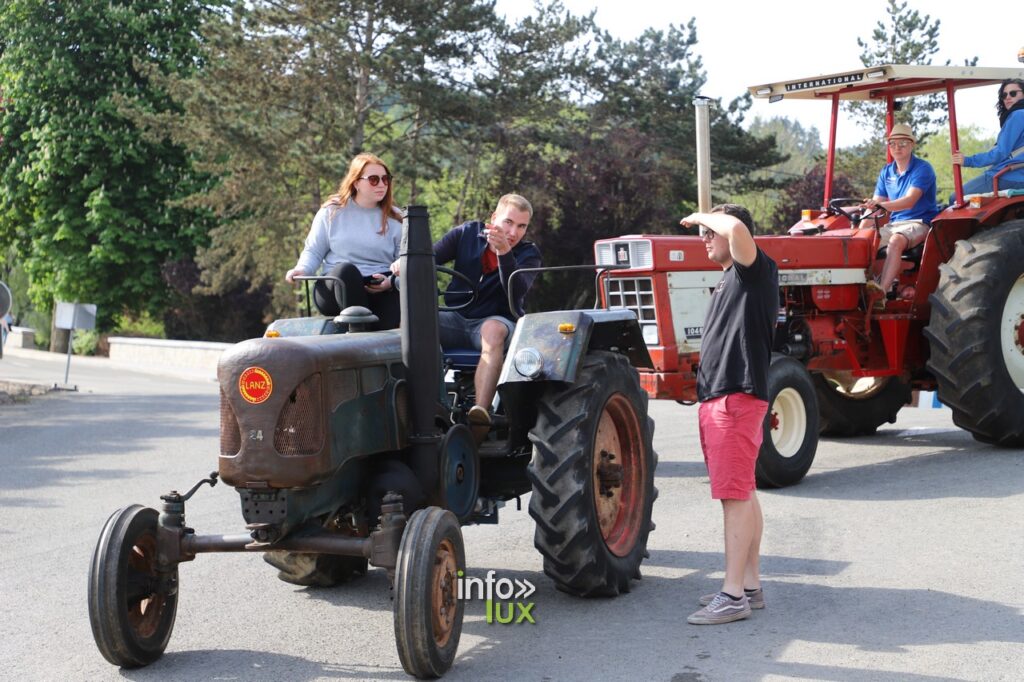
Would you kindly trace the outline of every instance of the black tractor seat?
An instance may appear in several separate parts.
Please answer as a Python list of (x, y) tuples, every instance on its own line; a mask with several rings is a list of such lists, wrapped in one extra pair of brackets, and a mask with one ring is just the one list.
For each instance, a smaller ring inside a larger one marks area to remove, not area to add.
[[(901, 256), (901, 260), (913, 263), (913, 269), (919, 267), (925, 241), (911, 248), (904, 251)], [(876, 255), (877, 259), (884, 259), (887, 255), (888, 245), (883, 245), (878, 251)]]
[(480, 351), (471, 348), (469, 349), (459, 349), (443, 350), (443, 355), (445, 366), (455, 370), (466, 371), (475, 370), (480, 358)]

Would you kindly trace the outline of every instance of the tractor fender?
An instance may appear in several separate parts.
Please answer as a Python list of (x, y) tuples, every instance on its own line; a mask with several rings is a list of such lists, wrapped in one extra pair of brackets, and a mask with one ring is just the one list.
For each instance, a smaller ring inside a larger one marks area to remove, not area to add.
[[(499, 383), (556, 381), (575, 382), (585, 357), (590, 351), (601, 350), (616, 352), (626, 356), (634, 367), (653, 367), (652, 362), (642, 337), (640, 326), (634, 313), (626, 309), (588, 310), (556, 311), (528, 314), (519, 319), (506, 356)], [(529, 354), (528, 349), (534, 349), (541, 359), (541, 370), (532, 377), (521, 372), (526, 364), (516, 358), (519, 353)]]

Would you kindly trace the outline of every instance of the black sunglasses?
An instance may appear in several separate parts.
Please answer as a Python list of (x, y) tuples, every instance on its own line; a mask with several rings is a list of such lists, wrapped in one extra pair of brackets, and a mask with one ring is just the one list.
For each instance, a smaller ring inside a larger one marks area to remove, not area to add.
[(1021, 93), (1021, 90), (1017, 89), (1013, 90), (1005, 91), (1000, 95), (1001, 99), (1011, 98), (1016, 96)]
[(363, 176), (358, 179), (367, 180), (371, 186), (376, 187), (382, 181), (385, 185), (389, 185), (391, 179), (391, 175), (371, 175), (369, 176)]

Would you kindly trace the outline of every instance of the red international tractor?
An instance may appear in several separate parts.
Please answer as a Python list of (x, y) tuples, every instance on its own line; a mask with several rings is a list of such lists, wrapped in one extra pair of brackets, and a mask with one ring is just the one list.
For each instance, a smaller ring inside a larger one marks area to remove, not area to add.
[[(780, 487), (799, 483), (813, 462), (819, 434), (836, 437), (872, 434), (882, 423), (893, 422), (915, 389), (936, 391), (940, 401), (951, 408), (954, 422), (981, 442), (1010, 447), (1024, 447), (1024, 190), (1000, 190), (998, 175), (989, 193), (964, 197), (958, 165), (954, 167), (955, 200), (934, 219), (922, 247), (906, 252), (895, 298), (881, 311), (871, 309), (864, 284), (879, 271), (884, 260), (878, 230), (853, 207), (860, 200), (831, 197), (839, 103), (844, 99), (885, 102), (889, 130), (899, 101), (910, 96), (946, 93), (952, 149), (959, 149), (954, 94), (960, 88), (998, 85), (1003, 79), (1024, 77), (1024, 69), (886, 65), (752, 87), (754, 97), (821, 100), (831, 103), (831, 123), (823, 207), (804, 211), (801, 221), (782, 236), (757, 236), (757, 244), (779, 267), (779, 310), (770, 375), (771, 403), (756, 472), (760, 487)], [(699, 237), (630, 235), (595, 243), (595, 263), (620, 266), (604, 275), (602, 293), (606, 307), (631, 309), (637, 314), (654, 366), (641, 372), (641, 382), (650, 397), (694, 402), (704, 316), (711, 292), (722, 274), (718, 265), (709, 261)], [(706, 133), (701, 133), (702, 103), (698, 102), (698, 177), (706, 176)], [(709, 200), (706, 179), (702, 184), (702, 209)]]

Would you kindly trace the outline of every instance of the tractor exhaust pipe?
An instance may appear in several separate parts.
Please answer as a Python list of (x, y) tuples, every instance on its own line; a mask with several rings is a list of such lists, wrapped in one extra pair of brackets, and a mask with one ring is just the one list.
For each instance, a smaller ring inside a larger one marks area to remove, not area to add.
[(711, 102), (709, 97), (698, 96), (694, 98), (695, 118), (697, 174), (698, 206), (700, 212), (709, 212), (712, 207), (711, 201), (710, 150), (710, 131), (709, 114)]
[(439, 454), (440, 432), (435, 423), (436, 408), (440, 391), (440, 351), (438, 325), (435, 264), (432, 246), (427, 208), (423, 206), (409, 206), (404, 221), (400, 257), (401, 286), (400, 290), (402, 359), (405, 366), (408, 389), (411, 455), (409, 463), (431, 504), (439, 497)]

